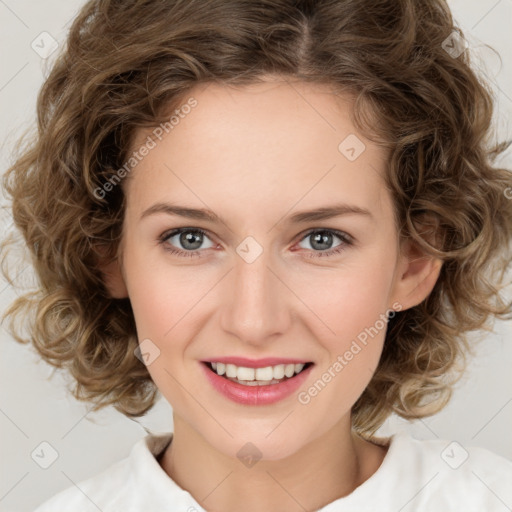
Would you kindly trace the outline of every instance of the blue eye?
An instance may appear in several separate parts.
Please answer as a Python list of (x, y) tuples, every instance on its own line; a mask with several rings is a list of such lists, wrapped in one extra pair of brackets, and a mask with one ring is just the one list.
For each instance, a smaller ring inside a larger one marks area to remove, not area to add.
[[(300, 241), (308, 239), (312, 240), (312, 245), (310, 241), (310, 246), (315, 247), (320, 250), (314, 250), (313, 253), (306, 254), (307, 258), (326, 257), (336, 255), (340, 253), (348, 246), (352, 245), (352, 240), (350, 236), (342, 232), (336, 230), (326, 229), (318, 229), (309, 231)], [(323, 245), (332, 245), (333, 236), (341, 240), (341, 242), (333, 248), (326, 248), (321, 246)]]
[[(178, 228), (162, 235), (159, 239), (159, 243), (162, 244), (165, 250), (180, 257), (201, 257), (201, 252), (199, 249), (203, 243), (204, 239), (209, 239), (207, 233), (203, 230), (199, 228)], [(301, 242), (309, 238), (312, 240), (311, 249), (305, 256), (309, 258), (324, 257), (332, 256), (341, 253), (348, 246), (353, 244), (352, 238), (345, 233), (330, 229), (317, 229), (311, 230), (302, 237)], [(331, 245), (333, 238), (337, 238), (342, 241), (333, 248), (321, 247), (327, 245)], [(178, 239), (171, 246), (168, 242), (174, 238)], [(185, 250), (174, 247), (178, 242)], [(206, 250), (213, 247), (212, 243)]]
[[(197, 246), (201, 246), (203, 238), (207, 237), (206, 232), (198, 228), (181, 228), (173, 230), (169, 233), (163, 235), (159, 240), (164, 247), (165, 250), (173, 254), (186, 257), (195, 257), (200, 252), (197, 250)], [(170, 239), (177, 237), (180, 244), (188, 250), (184, 250), (176, 249), (166, 243)]]

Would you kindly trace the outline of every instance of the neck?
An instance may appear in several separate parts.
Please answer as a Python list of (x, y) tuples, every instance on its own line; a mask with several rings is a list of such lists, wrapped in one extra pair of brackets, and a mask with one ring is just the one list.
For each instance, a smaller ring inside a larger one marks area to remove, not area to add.
[(260, 459), (255, 464), (243, 464), (239, 459), (228, 456), (211, 445), (199, 433), (180, 418), (175, 416), (173, 440), (161, 457), (160, 463), (165, 472), (183, 489), (187, 490), (205, 510), (231, 512), (242, 510), (246, 512), (277, 511), (303, 512), (320, 508), (337, 499), (349, 494), (376, 471), (384, 458), (386, 448), (368, 442), (351, 432), (349, 423), (343, 421), (290, 456), (277, 460)]

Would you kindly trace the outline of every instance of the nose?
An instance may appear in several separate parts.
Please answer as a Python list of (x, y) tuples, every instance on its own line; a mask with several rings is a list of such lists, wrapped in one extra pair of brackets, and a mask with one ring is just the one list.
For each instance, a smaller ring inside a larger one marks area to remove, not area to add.
[(224, 284), (226, 300), (223, 304), (223, 310), (221, 316), (221, 326), (225, 332), (237, 337), (240, 341), (252, 345), (261, 345), (286, 332), (290, 324), (290, 301), (293, 295), (277, 272), (271, 268), (271, 263), (266, 250), (250, 263), (235, 254), (235, 267), (230, 273)]

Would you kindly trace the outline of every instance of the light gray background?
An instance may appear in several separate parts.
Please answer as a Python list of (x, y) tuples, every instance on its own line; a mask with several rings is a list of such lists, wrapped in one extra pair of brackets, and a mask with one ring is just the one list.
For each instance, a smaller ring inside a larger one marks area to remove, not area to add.
[[(143, 425), (155, 432), (172, 431), (171, 407), (162, 399), (154, 409), (137, 423), (111, 409), (95, 414), (87, 414), (91, 406), (76, 401), (65, 392), (65, 379), (57, 373), (51, 380), (52, 368), (37, 359), (35, 353), (28, 347), (17, 344), (2, 327), (0, 339), (2, 353), (1, 364), (0, 412), (2, 477), (0, 481), (0, 511), (29, 511), (58, 491), (95, 474), (127, 455), (135, 442), (146, 435)], [(495, 325), (495, 333), (486, 335), (469, 367), (466, 376), (459, 384), (449, 406), (435, 417), (409, 424), (395, 418), (389, 420), (380, 432), (384, 435), (399, 429), (408, 429), (418, 438), (438, 438), (457, 441), (464, 446), (479, 445), (512, 459), (512, 371), (512, 325), (502, 322)], [(10, 148), (23, 129), (34, 123), (36, 95), (45, 75), (44, 67), (56, 54), (45, 60), (32, 49), (31, 44), (43, 32), (49, 32), (60, 44), (64, 41), (70, 22), (83, 2), (75, 0), (48, 0), (44, 2), (0, 0), (0, 31), (1, 49), (0, 102), (1, 168), (3, 172), (11, 161)], [(512, 18), (512, 0), (450, 0), (450, 4), (456, 19), (465, 32), (469, 47), (480, 63), (481, 68), (493, 82), (498, 107), (495, 121), (499, 138), (512, 138), (512, 41), (510, 29)], [(44, 441), (48, 442), (58, 451), (58, 459), (47, 469), (42, 469), (31, 457), (31, 453)], [(4, 310), (16, 295), (3, 279), (0, 283), (0, 311)], [(1, 233), (5, 233), (12, 222), (8, 211), (3, 211), (0, 222)], [(21, 282), (30, 282), (31, 269), (27, 268), (18, 276)], [(510, 149), (500, 161), (512, 169), (512, 156)], [(483, 44), (489, 44), (501, 54), (502, 62), (489, 50)]]

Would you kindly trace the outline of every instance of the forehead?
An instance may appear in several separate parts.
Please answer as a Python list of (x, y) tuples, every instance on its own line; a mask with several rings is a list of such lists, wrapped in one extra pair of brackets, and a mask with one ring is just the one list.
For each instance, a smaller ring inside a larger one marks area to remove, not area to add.
[(274, 217), (281, 211), (288, 211), (296, 205), (298, 210), (324, 203), (356, 202), (359, 206), (372, 209), (376, 215), (386, 207), (383, 176), (388, 156), (384, 149), (373, 144), (356, 130), (350, 119), (353, 98), (336, 93), (327, 85), (285, 81), (281, 80), (236, 87), (212, 83), (199, 85), (184, 96), (183, 105), (192, 97), (196, 106), (176, 112), (176, 107), (169, 112), (178, 122), (158, 140), (152, 129), (140, 130), (135, 137), (134, 151), (150, 137), (155, 140), (155, 145), (131, 173), (128, 188), (128, 207), (140, 212), (156, 201), (171, 201), (239, 216), (268, 212)]

